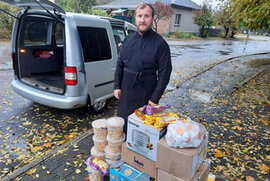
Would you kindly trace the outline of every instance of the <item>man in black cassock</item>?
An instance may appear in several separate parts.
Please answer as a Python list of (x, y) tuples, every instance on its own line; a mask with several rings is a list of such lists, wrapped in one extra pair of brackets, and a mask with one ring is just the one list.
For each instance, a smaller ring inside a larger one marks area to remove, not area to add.
[[(127, 36), (121, 49), (117, 63), (115, 74), (115, 87), (114, 94), (117, 99), (119, 99), (118, 116), (124, 118), (127, 124), (127, 117), (134, 112), (134, 110), (145, 105), (149, 104), (154, 106), (157, 105), (169, 81), (172, 69), (170, 51), (168, 44), (162, 37), (151, 29), (154, 17), (154, 9), (150, 4), (142, 3), (137, 6), (135, 13), (136, 24), (138, 31)], [(127, 132), (126, 123), (123, 131)]]

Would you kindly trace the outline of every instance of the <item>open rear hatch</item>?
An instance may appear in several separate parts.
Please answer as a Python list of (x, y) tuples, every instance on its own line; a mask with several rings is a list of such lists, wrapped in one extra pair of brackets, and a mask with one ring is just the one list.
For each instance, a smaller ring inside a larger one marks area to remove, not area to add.
[(51, 2), (47, 0), (0, 0), (7, 3), (11, 5), (17, 6), (17, 7), (22, 9), (27, 8), (29, 8), (35, 10), (46, 10), (44, 9), (51, 11), (57, 11), (57, 12), (65, 14), (65, 12), (62, 8)]
[[(22, 9), (28, 9), (19, 17), (18, 30), (18, 35), (16, 40), (15, 59), (18, 65), (18, 79), (24, 83), (29, 85), (38, 89), (59, 94), (63, 94), (65, 89), (64, 70), (64, 58), (65, 46), (64, 35), (65, 33), (64, 24), (59, 13), (65, 13), (65, 11), (52, 2), (45, 0), (1, 0), (7, 3), (14, 5)], [(35, 11), (37, 10), (44, 10), (42, 11)], [(53, 11), (55, 12), (48, 12)]]

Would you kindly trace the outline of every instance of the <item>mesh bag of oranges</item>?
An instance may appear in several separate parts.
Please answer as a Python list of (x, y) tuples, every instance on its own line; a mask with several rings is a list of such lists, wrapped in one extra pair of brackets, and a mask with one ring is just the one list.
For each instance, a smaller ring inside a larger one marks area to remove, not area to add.
[(201, 143), (206, 135), (207, 132), (205, 127), (201, 124), (193, 121), (191, 120), (182, 119), (178, 119), (173, 123), (169, 124), (166, 135), (165, 136), (167, 143), (170, 147), (184, 148), (191, 147), (198, 147)]

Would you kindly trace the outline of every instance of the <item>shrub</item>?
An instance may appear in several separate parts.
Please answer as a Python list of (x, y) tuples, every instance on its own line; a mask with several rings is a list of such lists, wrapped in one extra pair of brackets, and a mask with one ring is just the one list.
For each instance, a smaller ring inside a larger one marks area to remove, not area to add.
[(189, 33), (187, 33), (176, 31), (177, 32), (173, 32), (172, 35), (173, 37), (180, 38), (193, 38), (193, 35)]

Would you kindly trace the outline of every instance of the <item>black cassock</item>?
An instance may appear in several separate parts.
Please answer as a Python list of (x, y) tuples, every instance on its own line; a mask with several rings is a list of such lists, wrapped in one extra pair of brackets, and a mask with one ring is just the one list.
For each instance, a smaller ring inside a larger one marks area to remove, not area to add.
[[(115, 73), (115, 89), (121, 89), (121, 94), (119, 102), (118, 112), (118, 116), (123, 117), (127, 122), (127, 117), (134, 112), (134, 110), (147, 104), (149, 100), (157, 104), (163, 93), (169, 81), (172, 69), (170, 51), (169, 47), (166, 41), (159, 35), (151, 29), (142, 36), (140, 36), (138, 32), (133, 33), (126, 37), (120, 52)], [(126, 131), (126, 123), (125, 125), (125, 133)]]

